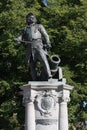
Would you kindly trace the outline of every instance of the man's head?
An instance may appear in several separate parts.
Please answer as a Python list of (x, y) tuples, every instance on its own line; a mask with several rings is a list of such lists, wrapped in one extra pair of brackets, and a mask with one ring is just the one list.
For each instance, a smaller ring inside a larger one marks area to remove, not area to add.
[(29, 13), (28, 15), (27, 13), (26, 20), (27, 24), (29, 25), (33, 23), (37, 23), (35, 22), (37, 21), (35, 15), (33, 13)]

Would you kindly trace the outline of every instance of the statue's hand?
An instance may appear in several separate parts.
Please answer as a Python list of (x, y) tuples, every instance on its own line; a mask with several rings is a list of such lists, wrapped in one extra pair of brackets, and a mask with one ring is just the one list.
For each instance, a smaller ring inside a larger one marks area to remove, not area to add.
[(52, 47), (51, 44), (47, 44), (47, 48), (51, 48)]
[(18, 38), (14, 38), (14, 41), (20, 44), (21, 42)]

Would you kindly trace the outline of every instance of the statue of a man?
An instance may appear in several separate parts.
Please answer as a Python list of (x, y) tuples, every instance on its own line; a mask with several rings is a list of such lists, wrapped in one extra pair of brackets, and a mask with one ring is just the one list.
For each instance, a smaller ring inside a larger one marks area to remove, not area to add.
[[(37, 74), (37, 61), (40, 61), (43, 71), (46, 75), (45, 75), (42, 72), (42, 77), (43, 77), (45, 78), (41, 79), (44, 80), (44, 79), (47, 80), (52, 77), (50, 68), (47, 58), (47, 52), (48, 51), (44, 50), (44, 45), (42, 40), (42, 36), (44, 38), (46, 46), (48, 47), (52, 47), (51, 46), (50, 42), (49, 37), (44, 27), (42, 26), (44, 25), (38, 24), (37, 25), (37, 21), (35, 15), (33, 13), (29, 13), (26, 17), (26, 21), (27, 25), (20, 36), (17, 38), (15, 38), (15, 41), (20, 42), (25, 41), (26, 43), (26, 51), (27, 49), (26, 55), (28, 66), (29, 66), (31, 71), (32, 78), (35, 82), (38, 79)], [(47, 76), (45, 77), (43, 76)]]

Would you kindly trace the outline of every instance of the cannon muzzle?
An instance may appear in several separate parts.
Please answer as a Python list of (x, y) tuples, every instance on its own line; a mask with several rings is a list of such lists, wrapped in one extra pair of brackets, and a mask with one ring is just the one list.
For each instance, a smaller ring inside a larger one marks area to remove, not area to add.
[(55, 75), (58, 70), (58, 66), (60, 62), (60, 57), (59, 59), (58, 55), (52, 55), (50, 58), (50, 67), (52, 75)]

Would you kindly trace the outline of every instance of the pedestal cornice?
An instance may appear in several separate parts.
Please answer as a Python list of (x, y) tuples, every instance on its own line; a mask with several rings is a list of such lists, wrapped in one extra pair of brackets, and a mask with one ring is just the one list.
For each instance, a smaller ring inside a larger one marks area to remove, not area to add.
[(52, 81), (32, 81), (28, 82), (28, 84), (26, 84), (20, 87), (22, 90), (26, 90), (26, 91), (30, 89), (37, 90), (56, 90), (60, 91), (64, 89), (65, 90), (72, 90), (73, 88), (73, 86), (68, 85), (60, 81), (54, 81), (56, 82)]

